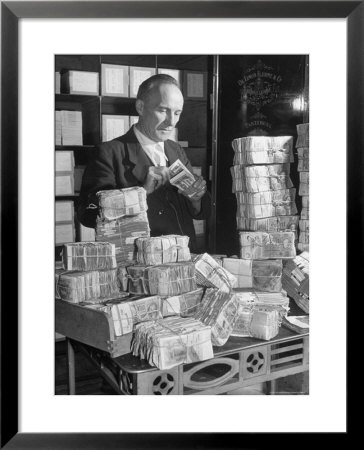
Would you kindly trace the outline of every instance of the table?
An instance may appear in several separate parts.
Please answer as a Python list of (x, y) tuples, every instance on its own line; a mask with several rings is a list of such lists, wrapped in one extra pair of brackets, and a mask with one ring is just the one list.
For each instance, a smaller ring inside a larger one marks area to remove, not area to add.
[(182, 365), (166, 370), (160, 370), (151, 366), (145, 361), (128, 354), (113, 359), (107, 352), (95, 348), (72, 339), (67, 338), (68, 371), (69, 379), (69, 395), (75, 394), (75, 365), (74, 350), (76, 346), (83, 352), (99, 371), (102, 376), (114, 389), (117, 394), (124, 395), (200, 395), (223, 394), (236, 389), (264, 382), (268, 384), (269, 394), (275, 394), (275, 380), (286, 376), (308, 371), (309, 367), (309, 333), (298, 334), (281, 326), (279, 335), (269, 341), (264, 341), (252, 338), (231, 337), (223, 347), (214, 347), (214, 358), (206, 361)]

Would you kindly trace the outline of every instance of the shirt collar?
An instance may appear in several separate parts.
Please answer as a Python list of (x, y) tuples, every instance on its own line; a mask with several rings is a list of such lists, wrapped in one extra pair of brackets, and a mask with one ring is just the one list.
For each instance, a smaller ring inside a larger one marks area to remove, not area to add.
[(155, 147), (158, 144), (164, 151), (164, 143), (163, 141), (159, 142), (154, 141), (149, 138), (143, 134), (140, 130), (139, 131), (135, 125), (134, 124), (133, 129), (135, 134), (139, 142), (142, 146), (151, 146)]

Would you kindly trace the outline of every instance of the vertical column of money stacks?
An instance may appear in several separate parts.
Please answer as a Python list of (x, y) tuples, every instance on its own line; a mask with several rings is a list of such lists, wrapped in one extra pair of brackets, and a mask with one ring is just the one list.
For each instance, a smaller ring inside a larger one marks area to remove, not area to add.
[(213, 357), (211, 338), (211, 328), (203, 324), (192, 317), (201, 301), (203, 290), (197, 288), (195, 280), (195, 269), (188, 246), (189, 236), (167, 235), (156, 237), (145, 237), (136, 239), (137, 253), (137, 264), (127, 267), (129, 278), (129, 293), (143, 295), (155, 295), (161, 297), (162, 303), (163, 318), (156, 321), (144, 322), (136, 325), (132, 348), (133, 354), (143, 359), (147, 359), (150, 364), (162, 369), (167, 369), (183, 363), (202, 361)]
[(239, 232), (240, 247), (240, 259), (226, 258), (223, 265), (238, 278), (236, 288), (244, 288), (246, 297), (239, 298), (239, 318), (234, 330), (235, 335), (257, 337), (263, 339), (270, 339), (276, 335), (282, 322), (282, 314), (277, 313), (277, 305), (284, 305), (283, 311), (287, 314), (289, 300), (282, 288), (282, 260), (295, 257), (295, 241), (299, 219), (295, 202), (296, 191), (290, 178), (290, 165), (293, 161), (293, 137), (289, 136), (265, 137), (255, 136), (235, 139), (232, 143), (234, 151), (234, 165), (231, 169), (233, 180), (233, 187), (237, 200), (237, 228)]
[(299, 235), (297, 247), (299, 251), (309, 251), (309, 123), (297, 124), (297, 137), (296, 146), (298, 157), (298, 169), (300, 181), (298, 195), (302, 196), (302, 208), (299, 223)]
[(91, 242), (83, 243), (68, 243), (63, 245), (62, 256), (62, 260), (63, 268), (56, 269), (56, 297), (69, 302), (83, 304), (97, 303), (120, 296), (120, 290), (117, 275), (117, 268), (114, 245), (106, 242)]

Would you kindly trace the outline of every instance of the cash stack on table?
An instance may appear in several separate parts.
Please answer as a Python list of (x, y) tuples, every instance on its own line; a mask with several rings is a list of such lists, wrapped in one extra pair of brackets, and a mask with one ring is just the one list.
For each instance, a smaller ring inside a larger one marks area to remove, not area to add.
[(161, 298), (161, 310), (163, 318), (136, 325), (132, 346), (132, 353), (160, 369), (167, 369), (183, 363), (202, 361), (213, 357), (211, 338), (211, 328), (193, 318), (203, 295), (203, 288), (197, 288), (195, 277), (195, 266), (191, 259), (189, 248), (189, 236), (166, 235), (157, 237), (141, 238), (136, 239), (137, 253), (137, 264), (127, 267), (129, 282), (129, 293), (143, 295), (154, 295)]
[(297, 138), (296, 145), (298, 157), (298, 169), (300, 180), (298, 195), (302, 196), (302, 208), (299, 223), (299, 237), (297, 247), (299, 251), (309, 251), (309, 123), (297, 124)]
[(96, 226), (96, 241), (102, 241), (109, 242), (115, 245), (116, 253), (116, 258), (118, 265), (126, 265), (136, 262), (136, 246), (135, 242), (138, 237), (150, 237), (150, 231), (147, 213), (146, 191), (141, 187), (132, 187), (123, 189), (98, 191), (97, 195), (99, 204), (99, 213)]
[(120, 285), (118, 281), (118, 276), (114, 245), (107, 242), (83, 242), (63, 244), (62, 259), (63, 268), (56, 269), (56, 297), (69, 302), (81, 304), (92, 304), (115, 298), (120, 295)]

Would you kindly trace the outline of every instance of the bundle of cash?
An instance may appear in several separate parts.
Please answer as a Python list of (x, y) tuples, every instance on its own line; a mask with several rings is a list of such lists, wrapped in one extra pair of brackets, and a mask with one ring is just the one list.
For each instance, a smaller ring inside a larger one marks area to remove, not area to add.
[(196, 281), (198, 285), (209, 287), (217, 288), (225, 292), (230, 292), (235, 285), (237, 281), (236, 277), (230, 273), (219, 264), (213, 257), (206, 253), (197, 256), (194, 260)]
[(56, 270), (56, 296), (60, 299), (74, 303), (89, 302), (100, 302), (106, 299), (116, 298), (120, 295), (120, 291), (117, 280), (117, 269), (112, 269), (108, 270), (97, 270), (85, 272), (81, 271), (68, 271)]
[(173, 235), (164, 235), (157, 237), (145, 237), (136, 239), (137, 253), (137, 259), (138, 263), (148, 265), (155, 265), (176, 262), (191, 261), (190, 251), (188, 246), (189, 242), (189, 236)]
[(227, 257), (227, 255), (219, 254), (211, 254), (213, 255), (209, 255), (221, 266), (223, 265), (223, 259)]
[(132, 332), (135, 325), (138, 323), (162, 318), (161, 305), (161, 298), (158, 296), (150, 296), (129, 301), (127, 298), (117, 302), (109, 303), (110, 312), (113, 322), (115, 335), (120, 336)]
[(293, 154), (293, 136), (279, 136), (275, 137), (261, 136), (253, 136), (234, 139), (232, 142), (232, 146), (235, 152), (233, 165), (240, 165), (271, 164), (278, 163), (291, 163), (294, 161)]
[(308, 220), (303, 219), (299, 220), (299, 228), (301, 232), (309, 232), (309, 220)]
[(303, 315), (301, 316), (288, 316), (283, 319), (282, 325), (283, 325), (287, 328), (299, 334), (309, 332), (309, 315)]
[(191, 262), (183, 262), (179, 263), (174, 263), (152, 266), (138, 265), (128, 266), (127, 268), (129, 279), (128, 289), (130, 293), (139, 294), (143, 294), (158, 295), (164, 297), (179, 295), (196, 289), (195, 274), (195, 265)]
[(298, 242), (297, 245), (297, 249), (301, 252), (309, 252), (309, 243), (304, 243)]
[(204, 294), (204, 288), (199, 288), (195, 290), (184, 294), (176, 296), (164, 298), (162, 300), (162, 309), (163, 317), (178, 315), (182, 317), (190, 317), (195, 314)]
[(264, 292), (256, 290), (243, 288), (245, 289), (233, 289), (239, 303), (239, 307), (245, 310), (246, 308), (254, 310), (262, 310), (267, 311), (276, 310), (278, 313), (278, 325), (280, 326), (284, 317), (289, 313), (289, 298), (284, 290), (277, 292)]
[(131, 346), (132, 355), (148, 360), (149, 364), (162, 370), (166, 370), (184, 363), (190, 363), (207, 360), (213, 358), (213, 351), (211, 341), (211, 328), (192, 318), (170, 317), (156, 321), (152, 321), (140, 323), (136, 325), (133, 339)]
[(131, 262), (129, 263), (118, 264), (117, 269), (117, 277), (118, 283), (120, 290), (126, 292), (128, 289), (128, 276), (127, 267), (134, 264)]
[(249, 219), (237, 217), (237, 229), (243, 231), (243, 230), (250, 231), (262, 231), (267, 232), (288, 231), (292, 231), (296, 233), (299, 219), (299, 216), (279, 216), (275, 217), (271, 217), (258, 219)]
[(124, 216), (132, 216), (147, 211), (146, 190), (142, 187), (130, 187), (130, 188), (110, 190), (104, 190), (97, 192), (97, 194), (99, 205), (99, 215), (102, 220), (107, 220), (109, 221), (118, 219)]
[(299, 191), (298, 195), (303, 196), (308, 196), (309, 194), (309, 172), (300, 172), (299, 174), (300, 180)]
[(100, 242), (86, 242), (68, 243), (63, 245), (62, 256), (63, 266), (65, 270), (74, 271), (88, 271), (106, 269), (116, 268), (116, 252), (115, 245), (106, 241)]
[(193, 186), (196, 179), (195, 177), (181, 161), (178, 158), (169, 168), (170, 183), (175, 186), (186, 194), (190, 199), (196, 194), (196, 190)]
[(302, 197), (302, 206), (301, 215), (301, 219), (308, 220), (309, 218), (309, 196), (307, 195), (303, 196)]
[(274, 232), (270, 233), (262, 232), (258, 232), (240, 231), (239, 236), (241, 251), (240, 257), (243, 259), (282, 259), (293, 258), (296, 256), (295, 245), (295, 237), (293, 232)]
[(250, 166), (236, 165), (231, 167), (231, 171), (233, 180), (233, 192), (243, 191), (244, 192), (261, 192), (275, 190), (289, 189), (293, 187), (293, 184), (290, 178), (290, 164), (273, 164), (271, 165), (260, 165)]
[(297, 213), (295, 201), (296, 190), (293, 188), (291, 189), (253, 193), (238, 192), (236, 193), (237, 201), (237, 216), (247, 218), (262, 218), (276, 216), (292, 215)]
[(309, 244), (309, 231), (301, 231), (299, 235), (299, 242), (297, 243), (304, 244)]
[(208, 288), (205, 293), (195, 317), (195, 319), (199, 320), (206, 325), (211, 327), (211, 340), (213, 345), (217, 346), (221, 346), (225, 344), (230, 336), (238, 316), (238, 308), (239, 304), (235, 294), (224, 292), (218, 289)]
[(278, 334), (280, 325), (280, 315), (277, 308), (261, 305), (256, 305), (251, 301), (249, 293), (247, 292), (244, 299), (239, 300), (238, 316), (231, 334), (232, 336), (243, 337), (252, 337), (265, 340), (269, 340)]
[(303, 147), (309, 147), (309, 123), (302, 123), (304, 124), (299, 124), (296, 126), (297, 130), (297, 135), (296, 148)]
[(299, 172), (304, 171), (309, 171), (309, 148), (307, 147), (297, 148), (298, 158), (298, 167), (297, 169)]
[(106, 241), (114, 244), (117, 263), (136, 260), (137, 256), (137, 251), (135, 242), (138, 237), (150, 237), (150, 231), (147, 213), (144, 212), (134, 216), (125, 216), (119, 219), (108, 222), (98, 218), (96, 222), (96, 241)]
[(301, 309), (307, 314), (309, 313), (309, 253), (305, 251), (291, 260), (286, 261), (283, 266), (282, 281), (283, 288)]
[(261, 291), (274, 292), (281, 292), (282, 286), (281, 282), (282, 272), (282, 260), (278, 259), (272, 260), (251, 260), (232, 258), (224, 258), (222, 266), (237, 278), (237, 282), (234, 288), (253, 288)]

